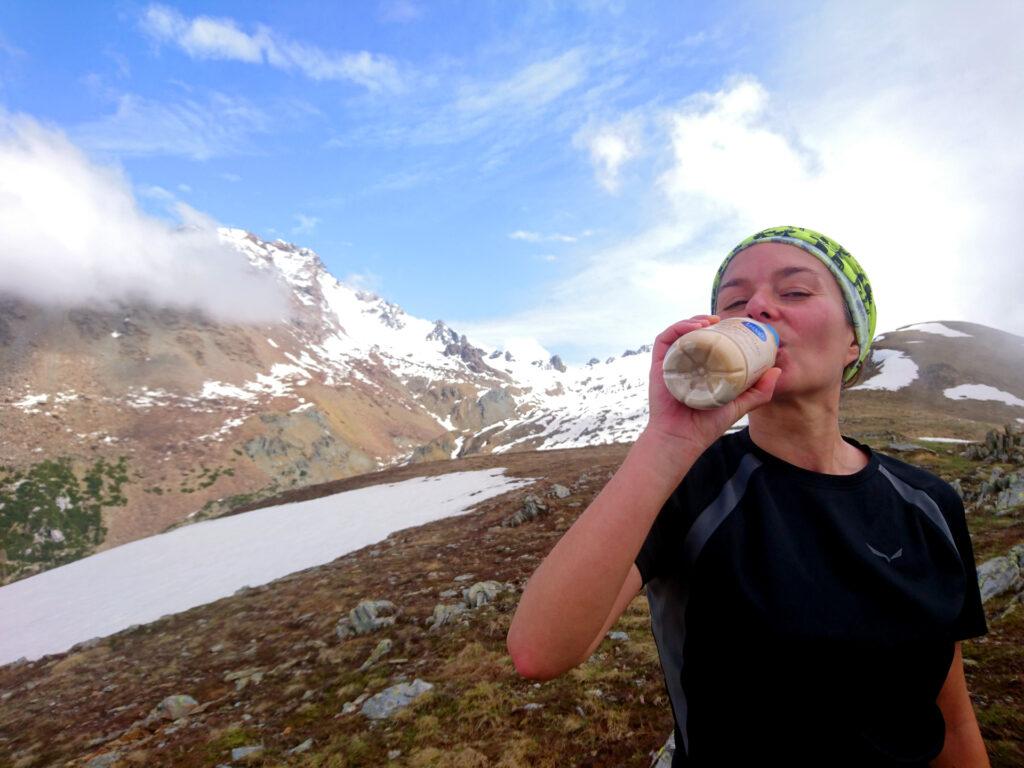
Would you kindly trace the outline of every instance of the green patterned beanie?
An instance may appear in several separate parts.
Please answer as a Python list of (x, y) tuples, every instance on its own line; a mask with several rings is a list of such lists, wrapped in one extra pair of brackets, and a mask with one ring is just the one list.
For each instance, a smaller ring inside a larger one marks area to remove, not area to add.
[(715, 312), (719, 286), (728, 264), (737, 253), (753, 245), (764, 242), (780, 242), (798, 247), (821, 260), (837, 280), (853, 321), (855, 336), (860, 349), (860, 357), (848, 365), (843, 374), (843, 387), (852, 382), (861, 368), (870, 348), (874, 335), (876, 319), (876, 309), (867, 275), (852, 255), (832, 239), (811, 229), (795, 227), (772, 227), (763, 230), (743, 240), (729, 253), (718, 269), (713, 283), (711, 297), (711, 313)]

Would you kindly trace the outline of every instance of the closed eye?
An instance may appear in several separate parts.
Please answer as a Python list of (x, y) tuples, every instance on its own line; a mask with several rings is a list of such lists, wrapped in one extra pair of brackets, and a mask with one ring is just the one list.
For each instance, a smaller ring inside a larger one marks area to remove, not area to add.
[[(787, 292), (782, 295), (787, 296), (801, 296), (805, 297), (811, 295), (804, 292)], [(745, 302), (745, 300), (741, 300), (734, 302), (724, 309), (729, 309)]]

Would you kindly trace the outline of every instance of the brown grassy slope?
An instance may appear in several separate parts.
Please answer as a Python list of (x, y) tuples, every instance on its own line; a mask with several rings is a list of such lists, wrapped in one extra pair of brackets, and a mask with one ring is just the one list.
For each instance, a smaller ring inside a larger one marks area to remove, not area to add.
[[(579, 449), (483, 456), (395, 469), (329, 484), (321, 494), (428, 474), (506, 466), (510, 475), (542, 478), (538, 483), (483, 502), (471, 513), (394, 533), (384, 542), (252, 590), (106, 638), (87, 648), (0, 669), (0, 767), (84, 764), (97, 755), (117, 753), (116, 765), (193, 767), (229, 764), (231, 747), (262, 743), (266, 751), (254, 764), (309, 766), (646, 766), (673, 726), (644, 597), (637, 597), (614, 628), (630, 635), (626, 641), (605, 640), (589, 661), (559, 679), (539, 684), (517, 676), (505, 647), (506, 633), (520, 593), (508, 593), (437, 632), (425, 632), (424, 622), (438, 602), (455, 602), (437, 594), (490, 578), (522, 587), (537, 565), (623, 461), (627, 444)], [(1024, 617), (1019, 609), (1000, 619), (1007, 602), (998, 598), (988, 605), (990, 635), (964, 643), (968, 682), (994, 766), (1024, 765), (1024, 728), (1018, 683), (1024, 673)], [(359, 713), (341, 714), (345, 703), (416, 677), (434, 683), (434, 689), (388, 721), (370, 721)], [(393, 600), (401, 611), (394, 626), (340, 643), (334, 635), (335, 622), (364, 598)], [(1024, 539), (1021, 517), (987, 518), (972, 514), (969, 518), (977, 552), (1004, 551), (1010, 538)], [(551, 512), (516, 528), (499, 528), (499, 522), (519, 509), (526, 493), (546, 492), (555, 481), (569, 487), (585, 473), (590, 477), (567, 499), (546, 498)], [(131, 726), (167, 695), (188, 693), (206, 708), (175, 724), (166, 721), (153, 729)], [(993, 466), (962, 460), (948, 447), (935, 456), (917, 453), (910, 459), (946, 476), (954, 469), (969, 489)], [(364, 672), (358, 668), (384, 636), (394, 641), (390, 652)], [(250, 668), (264, 672), (263, 678), (240, 689), (225, 675)], [(286, 752), (311, 737), (314, 745), (301, 755)], [(314, 489), (302, 489), (279, 501), (292, 501)]]

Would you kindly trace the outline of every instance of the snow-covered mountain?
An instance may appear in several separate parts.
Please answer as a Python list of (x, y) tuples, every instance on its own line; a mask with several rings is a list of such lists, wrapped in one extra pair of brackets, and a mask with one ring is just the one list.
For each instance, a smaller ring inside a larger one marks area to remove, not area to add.
[[(471, 452), (498, 452), (517, 446), (532, 448), (565, 447), (633, 439), (643, 425), (640, 421), (646, 410), (646, 378), (649, 366), (650, 345), (581, 368), (565, 366), (557, 355), (544, 359), (523, 360), (509, 351), (472, 343), (440, 320), (431, 322), (408, 315), (400, 308), (373, 293), (345, 286), (328, 273), (315, 253), (279, 242), (267, 243), (242, 230), (223, 230), (222, 236), (248, 255), (254, 265), (278, 269), (294, 289), (297, 298), (323, 321), (308, 328), (289, 327), (288, 338), (301, 346), (301, 353), (284, 352), (290, 363), (303, 369), (293, 374), (320, 373), (326, 386), (354, 386), (352, 378), (393, 397), (398, 393), (384, 391), (385, 384), (363, 370), (365, 361), (372, 360), (377, 373), (412, 393), (415, 404), (445, 430), (432, 442), (388, 459), (392, 462), (420, 458), (452, 458)], [(643, 381), (643, 397), (637, 397), (637, 380)], [(586, 404), (576, 395), (587, 392)]]
[[(378, 295), (338, 282), (313, 251), (280, 241), (268, 242), (240, 229), (223, 229), (219, 237), (287, 287), (294, 310), (290, 321), (263, 326), (216, 323), (201, 314), (135, 304), (113, 310), (48, 308), (0, 296), (0, 421), (5, 437), (0, 458), (0, 580), (15, 578), (190, 521), (221, 514), (293, 487), (324, 482), (400, 464), (514, 450), (568, 448), (635, 439), (646, 423), (650, 344), (581, 366), (565, 365), (558, 356), (527, 360), (511, 351), (475, 344), (441, 321), (413, 317)], [(860, 385), (844, 394), (843, 418), (853, 434), (894, 429), (969, 439), (1024, 414), (1024, 339), (978, 324), (949, 322), (916, 324), (879, 337)]]
[(633, 439), (643, 424), (647, 348), (577, 369), (563, 365), (559, 358), (525, 360), (510, 351), (474, 345), (442, 321), (417, 318), (375, 294), (345, 285), (329, 274), (315, 252), (280, 241), (268, 242), (242, 230), (224, 229), (220, 237), (286, 286), (294, 309), (290, 321), (266, 326), (217, 323), (200, 313), (136, 304), (58, 309), (0, 294), (0, 421), (5, 437), (0, 458), (0, 581), (15, 578), (193, 520), (213, 516), (297, 486), (324, 482), (400, 464), (485, 452), (580, 445)]

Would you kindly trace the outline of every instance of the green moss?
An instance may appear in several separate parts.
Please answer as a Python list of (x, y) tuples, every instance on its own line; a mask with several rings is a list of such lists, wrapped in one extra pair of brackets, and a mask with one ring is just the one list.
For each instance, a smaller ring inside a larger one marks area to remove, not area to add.
[(985, 738), (985, 746), (993, 768), (1000, 768), (1004, 766), (1015, 766), (1024, 765), (1024, 753), (1016, 739), (1002, 740)]
[(208, 742), (206, 746), (208, 756), (213, 764), (225, 762), (226, 753), (233, 748), (261, 743), (262, 739), (259, 735), (242, 728), (231, 728), (216, 738)]
[(128, 481), (127, 457), (121, 456), (116, 463), (100, 458), (78, 477), (69, 457), (48, 459), (22, 469), (4, 466), (0, 471), (0, 549), (4, 550), (8, 561), (1, 575), (5, 583), (30, 574), (79, 559), (91, 553), (104, 539), (106, 530), (102, 523), (103, 507), (123, 506), (128, 502), (121, 489)]
[(165, 531), (172, 530), (183, 525), (230, 514), (235, 510), (250, 503), (271, 497), (280, 491), (278, 483), (274, 482), (254, 492), (235, 494), (225, 497), (209, 500), (203, 506), (195, 515), (187, 520), (169, 526)]
[(990, 732), (994, 735), (1010, 735), (1024, 732), (1024, 712), (1020, 711), (1018, 707), (992, 702), (985, 708), (976, 708), (976, 714), (981, 730)]
[(348, 741), (346, 753), (347, 758), (355, 765), (361, 765), (367, 763), (371, 754), (371, 745), (359, 735), (355, 735)]

